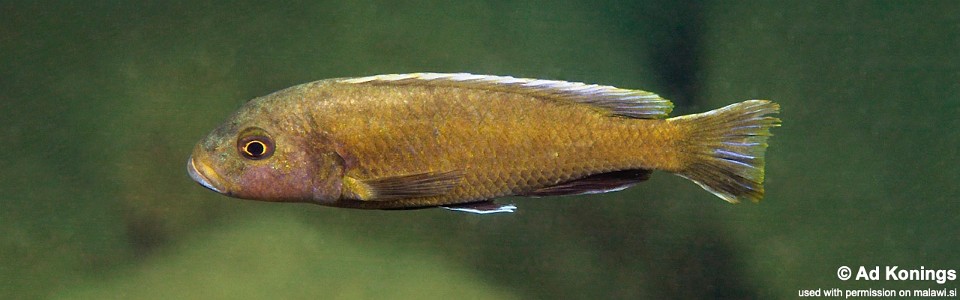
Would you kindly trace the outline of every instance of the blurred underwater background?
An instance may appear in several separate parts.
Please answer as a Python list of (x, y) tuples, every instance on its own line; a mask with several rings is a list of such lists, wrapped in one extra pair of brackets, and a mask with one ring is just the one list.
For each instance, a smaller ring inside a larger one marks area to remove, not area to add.
[[(389, 1), (195, 2), (191, 1), (87, 2), (6, 1), (0, 4), (0, 150), (0, 298), (269, 299), (480, 299), (793, 298), (802, 289), (957, 289), (958, 282), (839, 280), (836, 272), (840, 266), (898, 266), (902, 269), (960, 269), (960, 116), (960, 1), (750, 1), (653, 1), (422, 1), (415, 5)], [(776, 128), (767, 153), (766, 198), (759, 204), (730, 205), (682, 178), (658, 171), (649, 181), (622, 192), (588, 196), (501, 199), (520, 207), (517, 213), (483, 216), (433, 209), (402, 211), (372, 211), (236, 200), (206, 190), (187, 177), (185, 164), (193, 145), (248, 99), (301, 83), (327, 78), (424, 71), (465, 72), (597, 83), (656, 92), (677, 104), (673, 115), (701, 112), (748, 99), (771, 99), (782, 105), (783, 127)]]

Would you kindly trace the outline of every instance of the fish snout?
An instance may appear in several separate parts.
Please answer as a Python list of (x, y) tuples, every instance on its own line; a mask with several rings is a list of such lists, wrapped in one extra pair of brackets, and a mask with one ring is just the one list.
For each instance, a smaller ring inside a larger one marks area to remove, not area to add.
[(188, 173), (192, 179), (204, 187), (219, 193), (224, 194), (224, 190), (217, 187), (222, 185), (215, 171), (201, 161), (196, 161), (195, 156), (191, 156), (188, 161), (187, 165)]

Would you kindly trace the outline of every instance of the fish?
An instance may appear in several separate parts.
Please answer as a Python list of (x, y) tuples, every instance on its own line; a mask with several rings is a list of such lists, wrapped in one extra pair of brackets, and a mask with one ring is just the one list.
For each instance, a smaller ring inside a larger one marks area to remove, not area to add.
[(410, 209), (436, 207), (481, 214), (516, 211), (515, 204), (497, 204), (494, 199), (511, 196), (541, 197), (603, 193), (623, 190), (648, 179), (653, 171), (662, 171), (682, 176), (729, 203), (758, 202), (763, 198), (764, 163), (771, 128), (780, 126), (779, 105), (768, 100), (749, 100), (702, 113), (669, 117), (673, 104), (655, 93), (596, 84), (464, 73), (410, 73), (327, 79), (294, 86), (249, 101), (196, 145), (187, 163), (188, 175), (202, 186), (227, 196), (260, 201), (310, 203), (333, 207), (364, 209)]

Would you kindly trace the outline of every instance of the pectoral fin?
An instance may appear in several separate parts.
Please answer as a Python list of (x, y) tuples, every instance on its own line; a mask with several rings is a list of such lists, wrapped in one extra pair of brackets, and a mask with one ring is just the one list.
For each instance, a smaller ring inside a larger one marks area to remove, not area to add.
[(462, 172), (457, 171), (439, 172), (432, 172), (362, 180), (348, 176), (344, 178), (344, 198), (367, 201), (386, 201), (407, 198), (435, 196), (444, 194), (455, 188), (462, 178)]
[(651, 172), (651, 170), (637, 169), (635, 170), (626, 170), (597, 174), (547, 187), (542, 188), (523, 194), (525, 196), (546, 196), (569, 195), (591, 194), (611, 192), (621, 190), (648, 179)]

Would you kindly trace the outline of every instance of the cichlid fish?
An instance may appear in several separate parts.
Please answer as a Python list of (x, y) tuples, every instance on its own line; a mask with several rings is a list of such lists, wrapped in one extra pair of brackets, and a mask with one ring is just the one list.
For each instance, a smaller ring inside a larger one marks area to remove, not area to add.
[(478, 213), (513, 211), (514, 206), (493, 204), (492, 199), (507, 196), (545, 196), (601, 193), (621, 190), (647, 179), (654, 169), (684, 176), (727, 202), (758, 201), (763, 197), (764, 157), (770, 127), (779, 126), (780, 120), (767, 115), (778, 113), (779, 105), (765, 100), (749, 100), (704, 113), (667, 118), (673, 107), (671, 102), (651, 92), (572, 82), (467, 74), (414, 73), (323, 80), (295, 86), (249, 101), (197, 145), (188, 162), (189, 176), (205, 187), (231, 197), (276, 202), (306, 202), (329, 206), (371, 209), (401, 209), (439, 206)]

